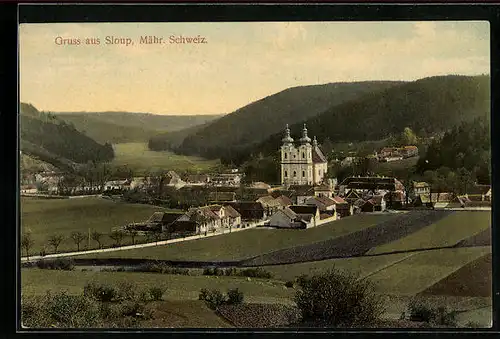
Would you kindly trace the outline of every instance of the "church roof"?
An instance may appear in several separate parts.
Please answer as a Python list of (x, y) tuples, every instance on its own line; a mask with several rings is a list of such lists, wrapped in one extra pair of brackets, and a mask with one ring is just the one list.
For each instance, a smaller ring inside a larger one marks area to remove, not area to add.
[(324, 155), (320, 149), (319, 147), (314, 147), (312, 151), (312, 157), (313, 163), (326, 163), (327, 161), (326, 157)]

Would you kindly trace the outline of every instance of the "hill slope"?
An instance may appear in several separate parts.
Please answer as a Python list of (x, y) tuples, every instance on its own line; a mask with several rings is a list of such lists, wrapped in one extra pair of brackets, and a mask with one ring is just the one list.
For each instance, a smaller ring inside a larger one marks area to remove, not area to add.
[[(419, 135), (424, 134), (429, 135), (443, 132), (464, 121), (470, 121), (477, 117), (489, 117), (490, 111), (490, 76), (454, 76), (445, 76), (430, 77), (393, 87), (377, 93), (370, 93), (358, 99), (331, 107), (323, 113), (299, 123), (292, 125), (290, 128), (294, 137), (300, 136), (303, 122), (307, 123), (310, 137), (315, 135), (320, 142), (328, 137), (332, 142), (351, 142), (369, 140), (378, 140), (401, 132), (405, 127), (409, 127)], [(253, 150), (265, 153), (275, 152), (281, 143), (282, 131), (269, 138)]]
[(115, 143), (146, 141), (159, 132), (169, 132), (181, 130), (206, 123), (220, 117), (219, 115), (159, 115), (143, 113), (117, 112), (62, 112), (60, 113), (54, 113), (58, 117), (73, 124), (77, 129), (92, 138), (102, 143), (106, 142)]
[(282, 130), (286, 123), (292, 124), (314, 116), (333, 106), (359, 97), (364, 94), (379, 91), (401, 83), (399, 82), (389, 82), (375, 81), (373, 82), (335, 83), (321, 85), (305, 86), (290, 88), (247, 105), (209, 124), (203, 128), (185, 138), (178, 150), (185, 154), (196, 154), (208, 157), (220, 157), (222, 150), (241, 149), (258, 143), (275, 133)]
[(65, 169), (74, 168), (75, 163), (85, 163), (89, 161), (94, 161), (99, 162), (111, 160), (114, 155), (113, 150), (110, 144), (101, 145), (94, 140), (78, 131), (71, 125), (53, 115), (40, 112), (33, 106), (25, 103), (21, 103), (20, 108), (20, 129), (21, 149), (24, 153), (58, 167), (64, 167)]

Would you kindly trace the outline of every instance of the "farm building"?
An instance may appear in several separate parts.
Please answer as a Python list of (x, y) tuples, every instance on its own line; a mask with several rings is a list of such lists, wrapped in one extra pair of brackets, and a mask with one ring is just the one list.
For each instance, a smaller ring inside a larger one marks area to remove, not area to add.
[(292, 200), (286, 196), (284, 195), (278, 196), (275, 200), (280, 204), (281, 208), (284, 208), (293, 204)]
[(282, 208), (281, 203), (276, 199), (269, 195), (267, 196), (261, 197), (255, 201), (262, 204), (262, 205), (266, 210), (268, 215), (271, 215), (277, 211)]
[(430, 186), (428, 183), (424, 182), (413, 182), (413, 194), (415, 197), (422, 194), (429, 194), (430, 192)]
[(214, 203), (231, 202), (236, 201), (236, 193), (234, 192), (219, 192), (215, 191), (217, 192), (210, 192), (209, 195), (209, 199), (210, 203)]
[(210, 182), (210, 178), (208, 175), (204, 174), (192, 174), (187, 176), (186, 181), (188, 184), (197, 185), (204, 185), (209, 183)]
[(297, 228), (302, 229), (307, 228), (314, 227), (320, 219), (320, 214), (318, 208), (314, 206), (301, 206), (295, 205), (286, 208), (277, 212), (271, 216), (269, 221), (269, 225), (273, 227), (284, 228)]
[(321, 185), (314, 187), (314, 195), (317, 197), (325, 197), (332, 198), (334, 195), (334, 187), (333, 183), (330, 185), (326, 183), (321, 184)]
[(267, 216), (267, 212), (261, 203), (257, 202), (249, 201), (239, 201), (237, 202), (230, 202), (224, 203), (224, 206), (230, 206), (234, 208), (241, 216), (242, 221), (258, 221), (265, 220)]
[(346, 201), (340, 197), (336, 195), (333, 199), (335, 203), (335, 210), (337, 213), (337, 218), (342, 218), (353, 215), (354, 213), (354, 207)]
[(306, 205), (313, 205), (315, 206), (322, 212), (330, 211), (335, 212), (335, 209), (336, 203), (334, 200), (327, 197), (314, 197), (307, 200), (306, 201)]
[(403, 191), (395, 191), (393, 192), (388, 192), (384, 195), (384, 199), (387, 203), (387, 208), (392, 209), (402, 209), (404, 205), (406, 202), (406, 197)]
[(365, 202), (361, 207), (361, 212), (380, 212), (385, 210), (386, 208), (386, 201), (383, 196), (378, 195), (380, 196), (374, 196), (370, 199), (365, 201)]

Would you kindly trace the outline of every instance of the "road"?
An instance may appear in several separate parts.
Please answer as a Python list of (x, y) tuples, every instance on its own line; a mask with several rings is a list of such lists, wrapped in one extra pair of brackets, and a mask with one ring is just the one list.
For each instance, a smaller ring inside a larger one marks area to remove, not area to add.
[(30, 256), (28, 261), (28, 257), (21, 257), (21, 262), (29, 262), (39, 260), (45, 258), (49, 258), (68, 257), (89, 254), (99, 253), (110, 252), (142, 248), (165, 245), (179, 242), (188, 241), (207, 238), (209, 237), (218, 236), (230, 233), (242, 231), (254, 228), (260, 225), (263, 225), (264, 221), (257, 223), (252, 225), (245, 228), (234, 228), (231, 230), (225, 229), (221, 232), (212, 233), (205, 235), (198, 235), (182, 238), (140, 244), (123, 246), (119, 247), (92, 250), (51, 254), (43, 256)]

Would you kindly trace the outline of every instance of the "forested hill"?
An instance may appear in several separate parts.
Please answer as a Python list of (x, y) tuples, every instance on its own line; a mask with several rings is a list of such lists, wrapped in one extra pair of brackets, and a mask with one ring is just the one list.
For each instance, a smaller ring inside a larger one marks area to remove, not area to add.
[(56, 112), (55, 115), (64, 120), (73, 124), (77, 129), (100, 143), (115, 143), (147, 141), (152, 137), (159, 133), (172, 132), (181, 130), (209, 122), (221, 117), (221, 115), (164, 115), (144, 113), (122, 112)]
[[(382, 139), (400, 133), (405, 127), (409, 127), (420, 137), (430, 136), (434, 134), (441, 134), (464, 121), (470, 121), (478, 117), (485, 117), (489, 119), (490, 109), (490, 76), (465, 76), (452, 75), (431, 77), (393, 87), (377, 93), (369, 93), (361, 98), (331, 107), (321, 114), (291, 126), (292, 136), (298, 137), (304, 122), (307, 123), (310, 137), (317, 136), (319, 142), (327, 138), (333, 142), (351, 142)], [(267, 153), (277, 150), (283, 136), (281, 130), (257, 147), (252, 151)]]
[(281, 131), (286, 123), (292, 124), (317, 115), (330, 107), (358, 98), (365, 94), (379, 91), (400, 84), (400, 82), (376, 81), (369, 82), (335, 83), (290, 88), (247, 105), (209, 124), (205, 127), (186, 137), (179, 148), (179, 153), (190, 154), (196, 154), (212, 158), (219, 158), (225, 151), (229, 152), (233, 149), (245, 148), (257, 144), (273, 134)]
[(90, 161), (101, 162), (112, 160), (114, 156), (113, 147), (109, 144), (100, 144), (84, 134), (76, 130), (74, 126), (64, 121), (49, 113), (39, 112), (32, 104), (21, 103), (20, 108), (20, 128), (21, 150), (25, 153), (58, 167), (63, 163), (68, 166), (74, 163), (86, 163)]

